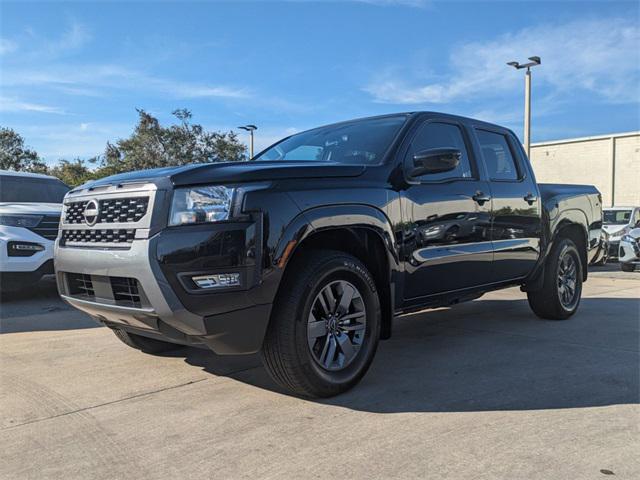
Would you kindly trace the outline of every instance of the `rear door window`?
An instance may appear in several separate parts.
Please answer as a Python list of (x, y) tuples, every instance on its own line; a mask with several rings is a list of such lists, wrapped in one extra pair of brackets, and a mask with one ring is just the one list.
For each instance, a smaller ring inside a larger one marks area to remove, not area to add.
[(476, 132), (480, 146), (483, 159), (487, 169), (490, 179), (496, 181), (516, 181), (521, 177), (514, 158), (505, 135), (485, 130), (476, 130)]

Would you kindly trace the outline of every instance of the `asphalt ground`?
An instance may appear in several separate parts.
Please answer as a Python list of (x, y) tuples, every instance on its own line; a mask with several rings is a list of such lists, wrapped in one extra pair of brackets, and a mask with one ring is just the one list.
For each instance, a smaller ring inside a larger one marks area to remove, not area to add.
[(566, 322), (540, 321), (529, 310), (525, 296), (517, 288), (496, 292), (466, 304), (409, 315), (395, 320), (393, 338), (381, 343), (375, 361), (362, 383), (349, 393), (324, 401), (303, 400), (286, 394), (271, 381), (256, 357), (219, 357), (206, 350), (185, 347), (161, 356), (150, 356), (124, 346), (109, 330), (59, 300), (52, 280), (47, 279), (29, 291), (2, 297), (0, 316), (0, 478), (25, 479), (350, 478), (555, 479), (640, 478), (640, 272), (623, 273), (615, 263), (592, 270), (578, 314)]

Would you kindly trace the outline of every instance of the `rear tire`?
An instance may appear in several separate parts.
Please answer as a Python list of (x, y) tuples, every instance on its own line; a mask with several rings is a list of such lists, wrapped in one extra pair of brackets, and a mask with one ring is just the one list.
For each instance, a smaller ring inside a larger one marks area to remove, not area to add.
[(635, 265), (631, 264), (621, 263), (620, 266), (622, 271), (627, 272), (633, 272), (635, 269)]
[(131, 333), (121, 329), (113, 328), (112, 329), (116, 337), (129, 347), (136, 349), (149, 354), (158, 354), (177, 349), (182, 347), (181, 345), (154, 339)]
[(535, 314), (542, 319), (559, 320), (566, 320), (576, 312), (580, 302), (582, 289), (583, 268), (580, 255), (573, 241), (567, 238), (562, 238), (552, 248), (547, 259), (545, 266), (543, 288), (540, 290), (527, 293), (529, 305)]
[(263, 364), (275, 382), (295, 394), (306, 397), (329, 397), (345, 392), (357, 384), (367, 371), (374, 357), (380, 336), (381, 318), (380, 303), (373, 278), (364, 265), (355, 257), (338, 251), (316, 250), (294, 259), (281, 286), (261, 352)]

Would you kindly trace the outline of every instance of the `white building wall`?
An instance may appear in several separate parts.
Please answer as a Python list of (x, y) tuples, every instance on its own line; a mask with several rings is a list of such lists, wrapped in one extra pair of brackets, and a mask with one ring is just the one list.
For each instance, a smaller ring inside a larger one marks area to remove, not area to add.
[(615, 203), (619, 205), (640, 205), (640, 135), (617, 138), (615, 138)]
[(538, 182), (545, 183), (589, 184), (595, 185), (602, 194), (604, 206), (619, 205), (640, 205), (640, 132), (627, 133), (535, 143), (531, 145), (531, 160)]

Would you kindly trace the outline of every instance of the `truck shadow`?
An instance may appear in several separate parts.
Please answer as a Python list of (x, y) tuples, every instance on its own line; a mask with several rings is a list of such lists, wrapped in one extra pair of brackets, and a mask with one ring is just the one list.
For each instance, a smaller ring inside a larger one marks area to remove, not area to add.
[(67, 330), (102, 327), (99, 323), (83, 313), (66, 304), (59, 296), (54, 276), (46, 276), (36, 284), (17, 291), (4, 292), (0, 293), (0, 334), (25, 332)]
[[(568, 322), (540, 321), (530, 311), (526, 300), (481, 300), (448, 309), (428, 311), (395, 320), (393, 338), (381, 343), (371, 369), (356, 388), (335, 398), (315, 401), (356, 410), (380, 413), (556, 409), (640, 403), (639, 323), (640, 301), (634, 298), (589, 298), (583, 300), (580, 312)], [(189, 348), (185, 360), (213, 374), (224, 375), (254, 386), (287, 395), (272, 382), (256, 357), (219, 357)]]

